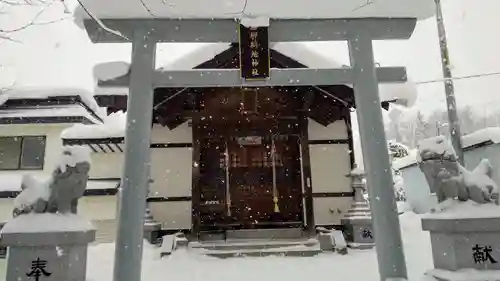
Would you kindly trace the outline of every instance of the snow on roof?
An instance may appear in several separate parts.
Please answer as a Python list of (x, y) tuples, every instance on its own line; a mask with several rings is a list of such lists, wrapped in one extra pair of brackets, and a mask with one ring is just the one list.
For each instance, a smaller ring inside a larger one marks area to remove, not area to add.
[[(315, 51), (310, 47), (303, 43), (297, 42), (275, 43), (271, 44), (271, 48), (286, 56), (287, 56), (310, 68), (324, 69), (331, 68), (339, 68), (346, 67), (335, 60), (325, 56)], [(200, 44), (201, 47), (179, 58), (171, 63), (158, 67), (158, 71), (177, 70), (189, 70), (213, 58), (231, 47), (231, 44), (221, 43), (212, 43), (210, 44)], [(400, 104), (407, 106), (412, 106), (415, 102), (417, 98), (417, 90), (415, 84), (410, 81), (406, 83), (384, 84), (379, 84), (379, 94), (382, 101), (396, 101)], [(111, 62), (107, 63), (99, 64), (94, 67), (94, 75), (95, 79), (104, 81), (119, 77), (128, 73), (131, 64), (125, 62)], [(110, 87), (96, 87), (95, 91), (96, 95), (128, 95), (128, 88)]]
[[(170, 63), (158, 66), (157, 70), (161, 71), (174, 70), (189, 70), (203, 63), (212, 59), (217, 55), (225, 51), (231, 47), (231, 44), (221, 43), (202, 43), (195, 50), (190, 52), (185, 55), (179, 57)], [(109, 62), (97, 64), (94, 68), (93, 72), (94, 74), (94, 79), (104, 81), (110, 80), (127, 74), (130, 69), (130, 62), (116, 61), (114, 62)], [(128, 87), (100, 87), (96, 86), (94, 92), (95, 95), (128, 95)]]
[(99, 79), (104, 81), (108, 80), (125, 75), (129, 72), (130, 66), (130, 64), (126, 62), (122, 61), (113, 61), (115, 62), (110, 62), (100, 63), (94, 66), (93, 71), (94, 78), (99, 78)]
[(417, 161), (419, 153), (418, 149), (413, 149), (409, 151), (408, 156), (394, 160), (393, 164), (393, 168), (397, 170), (402, 169), (415, 164), (417, 163)]
[(500, 127), (489, 127), (475, 132), (467, 135), (462, 138), (462, 141), (463, 147), (468, 147), (490, 141), (494, 143), (500, 143)]
[[(203, 43), (198, 45), (196, 49), (188, 53), (177, 58), (167, 64), (157, 66), (157, 70), (163, 71), (170, 70), (189, 70), (203, 63), (212, 59), (217, 55), (227, 50), (231, 47), (231, 44), (223, 43)], [(95, 66), (93, 71), (95, 79), (103, 81), (111, 80), (118, 77), (125, 75), (130, 71), (130, 63), (123, 61), (115, 61), (113, 62), (100, 63)]]
[(8, 109), (4, 109), (0, 110), (0, 118), (16, 118), (49, 117), (84, 117), (93, 123), (101, 123), (87, 110), (79, 105), (50, 105), (52, 106), (28, 107), (16, 108)]
[(456, 155), (452, 145), (444, 136), (434, 136), (436, 137), (431, 137), (420, 141), (418, 145), (419, 155), (424, 160), (432, 159), (438, 156), (449, 157), (454, 158)]
[(227, 50), (231, 47), (231, 44), (225, 43), (209, 43), (205, 44), (200, 44), (200, 47), (191, 52), (188, 53), (167, 64), (160, 65), (159, 70), (167, 71), (168, 70), (187, 70), (192, 69), (197, 66), (203, 63), (212, 59), (217, 55)]
[[(434, 16), (434, 1), (430, 0), (378, 0), (374, 1), (354, 0), (273, 0), (271, 5), (269, 0), (212, 0), (208, 1), (196, 0), (138, 0), (82, 0), (81, 2), (90, 13), (100, 19), (109, 19), (132, 18), (138, 19), (151, 18), (232, 18), (239, 17), (243, 14), (252, 17), (259, 17), (293, 19), (331, 18), (373, 18), (402, 17), (423, 19)], [(79, 5), (76, 11), (77, 17), (89, 17)]]
[[(21, 191), (21, 185), (23, 178), (24, 173), (16, 172), (6, 172), (4, 173), (0, 173), (0, 192), (17, 192)], [(117, 187), (119, 180), (97, 180), (88, 179), (86, 190), (96, 190), (113, 189)], [(39, 181), (46, 181), (50, 178), (48, 174), (37, 174), (32, 176)]]
[[(324, 69), (331, 68), (335, 68), (350, 67), (341, 64), (333, 59), (326, 57), (312, 49), (303, 43), (297, 42), (292, 43), (275, 43), (270, 47), (282, 54), (287, 56), (310, 68)], [(417, 98), (417, 89), (412, 81), (405, 83), (379, 84), (379, 93), (381, 101), (405, 100), (404, 105), (409, 106), (413, 105)]]
[(99, 124), (89, 125), (80, 124), (76, 124), (66, 129), (60, 134), (63, 139), (92, 139), (107, 138), (124, 137), (126, 124), (126, 114), (121, 111), (113, 113), (103, 119), (103, 123)]
[[(482, 129), (470, 134), (466, 135), (462, 137), (462, 144), (463, 148), (467, 148), (484, 143), (489, 142), (496, 144), (500, 143), (500, 127), (490, 127), (488, 128)], [(408, 156), (397, 160), (394, 163), (394, 168), (399, 169), (403, 169), (407, 167), (412, 166), (416, 164), (418, 160), (418, 149), (413, 149), (415, 150), (410, 151)]]
[(15, 99), (46, 99), (51, 97), (68, 96), (79, 96), (83, 102), (92, 110), (96, 113), (100, 112), (99, 111), (99, 107), (93, 96), (93, 93), (83, 89), (73, 88), (44, 88), (25, 87), (21, 88), (17, 88), (6, 91), (0, 94), (0, 106), (8, 100)]
[[(11, 191), (21, 191), (21, 185), (23, 180), (23, 176), (24, 174), (12, 172), (4, 172), (0, 173), (0, 192)], [(36, 174), (35, 178), (39, 180), (46, 180), (50, 177), (47, 175)]]
[(112, 95), (121, 96), (128, 95), (129, 89), (125, 87), (100, 87), (96, 86), (94, 90), (94, 94), (97, 96), (102, 95)]

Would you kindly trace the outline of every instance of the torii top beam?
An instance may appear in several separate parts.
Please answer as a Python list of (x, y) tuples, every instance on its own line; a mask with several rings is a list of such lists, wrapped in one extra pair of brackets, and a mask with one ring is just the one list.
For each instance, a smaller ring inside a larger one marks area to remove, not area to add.
[[(378, 0), (374, 1), (360, 0), (275, 0), (271, 2), (267, 0), (212, 0), (208, 1), (192, 0), (106, 0), (80, 0), (87, 10), (100, 19), (229, 19), (240, 18), (244, 16), (252, 18), (263, 16), (273, 19), (331, 19), (354, 18), (412, 18), (423, 19), (434, 16), (434, 0)], [(83, 12), (81, 8), (77, 13)]]
[(100, 19), (105, 26), (122, 34), (127, 38), (133, 38), (133, 31), (138, 28), (154, 32), (151, 39), (157, 42), (201, 43), (212, 42), (238, 42), (237, 24), (234, 20), (249, 19), (254, 20), (263, 17), (269, 19), (269, 42), (320, 41), (331, 41), (348, 40), (358, 36), (361, 31), (369, 36), (372, 40), (405, 39), (410, 37), (414, 29), (416, 20), (431, 17), (434, 13), (434, 0), (379, 0), (375, 1), (357, 0), (273, 0), (272, 6), (265, 0), (216, 0), (208, 1), (186, 0), (169, 0), (167, 5), (163, 0), (81, 0), (84, 8), (79, 6), (75, 12), (77, 21), (82, 21), (93, 43), (112, 43), (127, 42), (127, 39), (117, 36), (106, 31), (90, 17)]
[[(374, 40), (408, 39), (412, 34), (416, 24), (416, 18), (393, 18), (389, 19), (375, 18), (365, 19), (335, 19), (287, 20), (271, 19), (269, 27), (269, 42), (330, 41), (340, 41), (352, 39), (360, 35), (360, 31)], [(238, 42), (238, 25), (235, 20), (227, 19), (182, 19), (178, 20), (172, 19), (110, 19), (101, 21), (105, 26), (122, 34), (127, 38), (133, 38), (133, 31), (139, 28), (152, 31), (152, 39), (156, 42), (197, 43)], [(91, 19), (85, 19), (84, 24), (92, 43), (124, 43), (129, 40), (106, 31), (95, 21)]]

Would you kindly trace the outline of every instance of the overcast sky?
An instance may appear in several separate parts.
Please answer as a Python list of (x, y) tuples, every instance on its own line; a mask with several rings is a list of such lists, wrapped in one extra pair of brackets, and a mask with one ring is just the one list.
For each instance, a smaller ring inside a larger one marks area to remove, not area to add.
[[(3, 67), (0, 78), (0, 83), (5, 86), (15, 80), (18, 85), (41, 86), (62, 86), (81, 87), (92, 90), (93, 86), (92, 75), (92, 67), (96, 62), (116, 60), (129, 60), (130, 48), (129, 44), (113, 44), (93, 45), (88, 39), (84, 31), (78, 28), (73, 22), (71, 15), (65, 14), (63, 6), (57, 2), (37, 20), (43, 22), (66, 17), (67, 19), (51, 24), (30, 27), (24, 31), (13, 35), (20, 43), (0, 41), (0, 60)], [(443, 4), (454, 76), (459, 76), (500, 71), (500, 33), (496, 30), (500, 23), (498, 12), (500, 8), (500, 0), (444, 0)], [(436, 24), (434, 18), (419, 23), (410, 41), (399, 41), (375, 42), (375, 59), (383, 65), (401, 65), (407, 67), (411, 79), (418, 82), (441, 78), (441, 74)], [(500, 85), (500, 75), (487, 78), (471, 79), (456, 81), (457, 100), (459, 105), (478, 105), (481, 111), (488, 110), (493, 106), (492, 101), (500, 101), (500, 95), (497, 90)], [(442, 83), (418, 85), (419, 97), (417, 105), (428, 112), (438, 106), (445, 107)], [(347, 63), (348, 59), (346, 45), (342, 43), (319, 42), (311, 44), (316, 51)], [(29, 21), (39, 9), (29, 10), (18, 8), (6, 15), (0, 16), (0, 26), (15, 27)], [(157, 64), (164, 64), (196, 47), (188, 44), (161, 44)], [(71, 6), (73, 0), (67, 0)]]
[[(9, 85), (15, 81), (17, 86), (62, 87), (81, 87), (89, 90), (93, 90), (92, 69), (94, 63), (117, 60), (130, 60), (130, 44), (105, 44), (93, 45), (87, 37), (85, 32), (75, 25), (70, 14), (65, 14), (63, 4), (55, 3), (38, 18), (38, 22), (43, 22), (66, 18), (55, 23), (34, 26), (12, 35), (20, 44), (0, 39), (0, 85)], [(500, 24), (500, 0), (442, 0), (454, 77), (500, 71), (500, 33), (497, 28)], [(411, 39), (406, 41), (375, 42), (375, 59), (384, 66), (391, 65), (406, 66), (411, 80), (418, 82), (442, 78), (435, 18), (419, 22)], [(500, 101), (500, 76), (455, 81), (458, 106), (471, 105), (476, 108), (476, 114), (483, 115), (490, 111), (497, 109)], [(437, 108), (446, 108), (442, 82), (418, 85), (419, 98), (416, 105), (426, 114)], [(0, 16), (0, 27), (5, 28), (15, 28), (30, 21), (40, 9), (17, 8)], [(190, 51), (197, 47), (189, 44), (162, 44), (157, 55), (157, 64), (165, 64)], [(341, 43), (322, 42), (309, 44), (318, 52), (347, 64), (348, 60), (346, 44)], [(74, 5), (73, 0), (66, 0), (70, 6)]]

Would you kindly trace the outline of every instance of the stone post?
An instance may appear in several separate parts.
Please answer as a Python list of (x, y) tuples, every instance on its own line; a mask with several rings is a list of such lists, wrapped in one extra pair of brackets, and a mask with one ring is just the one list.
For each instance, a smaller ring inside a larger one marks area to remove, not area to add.
[(351, 183), (355, 194), (352, 206), (341, 220), (341, 224), (343, 225), (347, 240), (348, 246), (352, 248), (363, 249), (369, 249), (375, 247), (373, 233), (371, 212), (368, 204), (364, 198), (363, 194), (365, 190), (365, 185), (364, 178), (365, 174), (362, 169), (356, 167), (346, 176), (351, 178)]
[(69, 214), (56, 214), (44, 213), (42, 214), (29, 214), (19, 216), (6, 223), (1, 232), (1, 244), (8, 247), (6, 281), (86, 281), (87, 249), (89, 244), (95, 240), (95, 229), (89, 221), (77, 215)]
[[(148, 201), (146, 199), (146, 204), (144, 222), (144, 238), (148, 240), (151, 244), (155, 244), (157, 243), (159, 238), (160, 238), (160, 232), (162, 227), (160, 223), (154, 220), (152, 213), (151, 215), (150, 205)], [(153, 181), (153, 179), (149, 179), (148, 190), (148, 198), (150, 194), (150, 185)]]

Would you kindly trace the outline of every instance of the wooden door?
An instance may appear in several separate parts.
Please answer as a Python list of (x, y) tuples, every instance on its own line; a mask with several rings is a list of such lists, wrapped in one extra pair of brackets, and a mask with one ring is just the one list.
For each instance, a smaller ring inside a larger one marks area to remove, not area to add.
[(237, 138), (233, 138), (228, 142), (229, 160), (229, 174), (232, 220), (240, 223), (247, 227), (253, 227), (261, 225), (275, 226), (282, 225), (300, 225), (302, 221), (302, 188), (298, 137), (283, 135), (255, 136), (260, 140), (255, 144), (241, 144)]
[(268, 138), (260, 136), (250, 136), (250, 138), (257, 139), (256, 143), (244, 143), (246, 137), (231, 137), (228, 142), (229, 162), (229, 173), (231, 212), (231, 219), (247, 228), (261, 224), (270, 222), (273, 214), (273, 167), (271, 157), (271, 144)]

